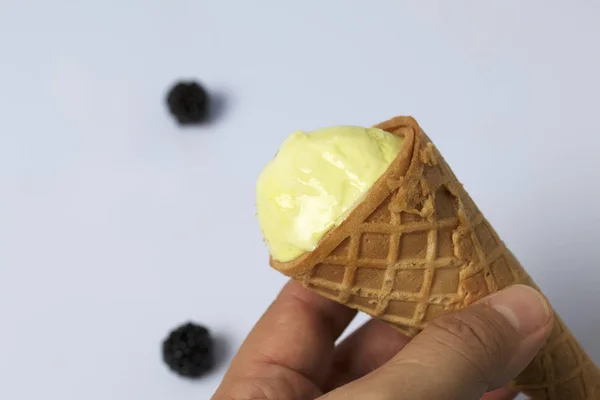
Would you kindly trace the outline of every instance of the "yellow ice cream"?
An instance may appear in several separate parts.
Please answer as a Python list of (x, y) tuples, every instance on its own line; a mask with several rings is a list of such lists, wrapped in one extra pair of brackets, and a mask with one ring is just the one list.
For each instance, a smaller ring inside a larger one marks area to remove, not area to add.
[(336, 126), (307, 133), (299, 131), (292, 134), (283, 144), (274, 159), (264, 168), (257, 182), (257, 214), (264, 237), (273, 258), (282, 262), (293, 260), (304, 253), (314, 250), (319, 241), (328, 230), (342, 222), (352, 209), (388, 167), (400, 151), (402, 139), (380, 129), (349, 126)]

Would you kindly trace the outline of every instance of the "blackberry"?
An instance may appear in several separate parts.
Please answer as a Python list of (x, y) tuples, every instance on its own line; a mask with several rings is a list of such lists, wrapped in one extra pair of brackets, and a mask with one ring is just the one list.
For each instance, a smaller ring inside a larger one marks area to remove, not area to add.
[(180, 124), (185, 125), (197, 124), (205, 122), (209, 115), (209, 97), (205, 89), (199, 84), (195, 82), (179, 82), (171, 88), (167, 96), (167, 103), (170, 111)]
[(213, 342), (209, 330), (202, 326), (190, 322), (181, 326), (170, 332), (169, 336), (163, 341), (162, 350), (164, 362), (168, 365), (171, 370), (184, 377), (193, 378), (197, 378), (209, 371), (213, 366)]

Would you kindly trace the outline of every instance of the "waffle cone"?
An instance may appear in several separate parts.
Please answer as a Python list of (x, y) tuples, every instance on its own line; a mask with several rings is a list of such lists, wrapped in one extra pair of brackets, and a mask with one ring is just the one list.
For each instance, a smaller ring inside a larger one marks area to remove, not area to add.
[[(400, 153), (387, 170), (345, 220), (322, 238), (315, 250), (285, 264), (271, 258), (271, 265), (280, 272), (302, 282), (307, 287), (326, 297), (390, 323), (410, 338), (421, 331), (429, 321), (442, 314), (463, 308), (487, 295), (517, 283), (536, 287), (525, 270), (507, 248), (464, 189), (437, 150), (412, 117), (397, 117), (375, 126), (405, 139)], [(554, 327), (546, 345), (528, 367), (513, 383), (516, 388), (534, 399), (562, 400), (600, 399), (600, 372), (557, 315)]]

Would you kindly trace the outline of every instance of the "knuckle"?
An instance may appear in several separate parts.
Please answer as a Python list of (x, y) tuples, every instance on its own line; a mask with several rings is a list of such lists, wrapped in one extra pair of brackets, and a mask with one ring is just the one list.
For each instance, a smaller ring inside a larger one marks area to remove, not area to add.
[(315, 398), (322, 394), (318, 389), (305, 381), (300, 381), (289, 376), (255, 376), (243, 378), (239, 378), (229, 382), (216, 393), (223, 393), (220, 397), (216, 394), (211, 400), (296, 400), (308, 398), (308, 397)]
[(490, 381), (489, 373), (497, 373), (498, 368), (505, 366), (509, 363), (516, 351), (519, 341), (513, 332), (486, 311), (483, 307), (474, 307), (467, 312), (459, 312), (443, 316), (431, 322), (432, 337), (443, 347), (462, 360), (482, 379), (486, 382)]
[(245, 379), (239, 380), (231, 384), (227, 394), (221, 398), (213, 398), (213, 400), (274, 400), (283, 398), (285, 399), (289, 398), (289, 388), (283, 387), (270, 379), (264, 378), (249, 378)]

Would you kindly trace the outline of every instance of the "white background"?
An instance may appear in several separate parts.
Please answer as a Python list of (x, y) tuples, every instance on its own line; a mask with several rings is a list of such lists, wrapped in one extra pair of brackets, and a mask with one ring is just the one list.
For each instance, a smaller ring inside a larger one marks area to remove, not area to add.
[[(285, 280), (270, 268), (254, 215), (254, 184), (258, 173), (291, 131), (340, 124), (370, 125), (398, 114), (413, 114), (435, 142), (500, 234), (526, 266), (593, 357), (600, 362), (600, 314), (596, 305), (600, 280), (600, 186), (599, 179), (600, 5), (592, 1), (400, 1), (162, 0), (50, 1), (4, 0), (0, 2), (0, 399), (209, 399), (234, 351)], [(221, 365), (214, 374), (196, 383), (182, 380), (168, 372), (160, 360), (159, 343), (171, 328), (190, 319), (209, 325), (220, 340)], [(168, 114), (164, 102), (165, 91), (179, 78), (200, 79), (215, 95), (220, 106), (217, 120), (209, 126), (181, 130)]]

